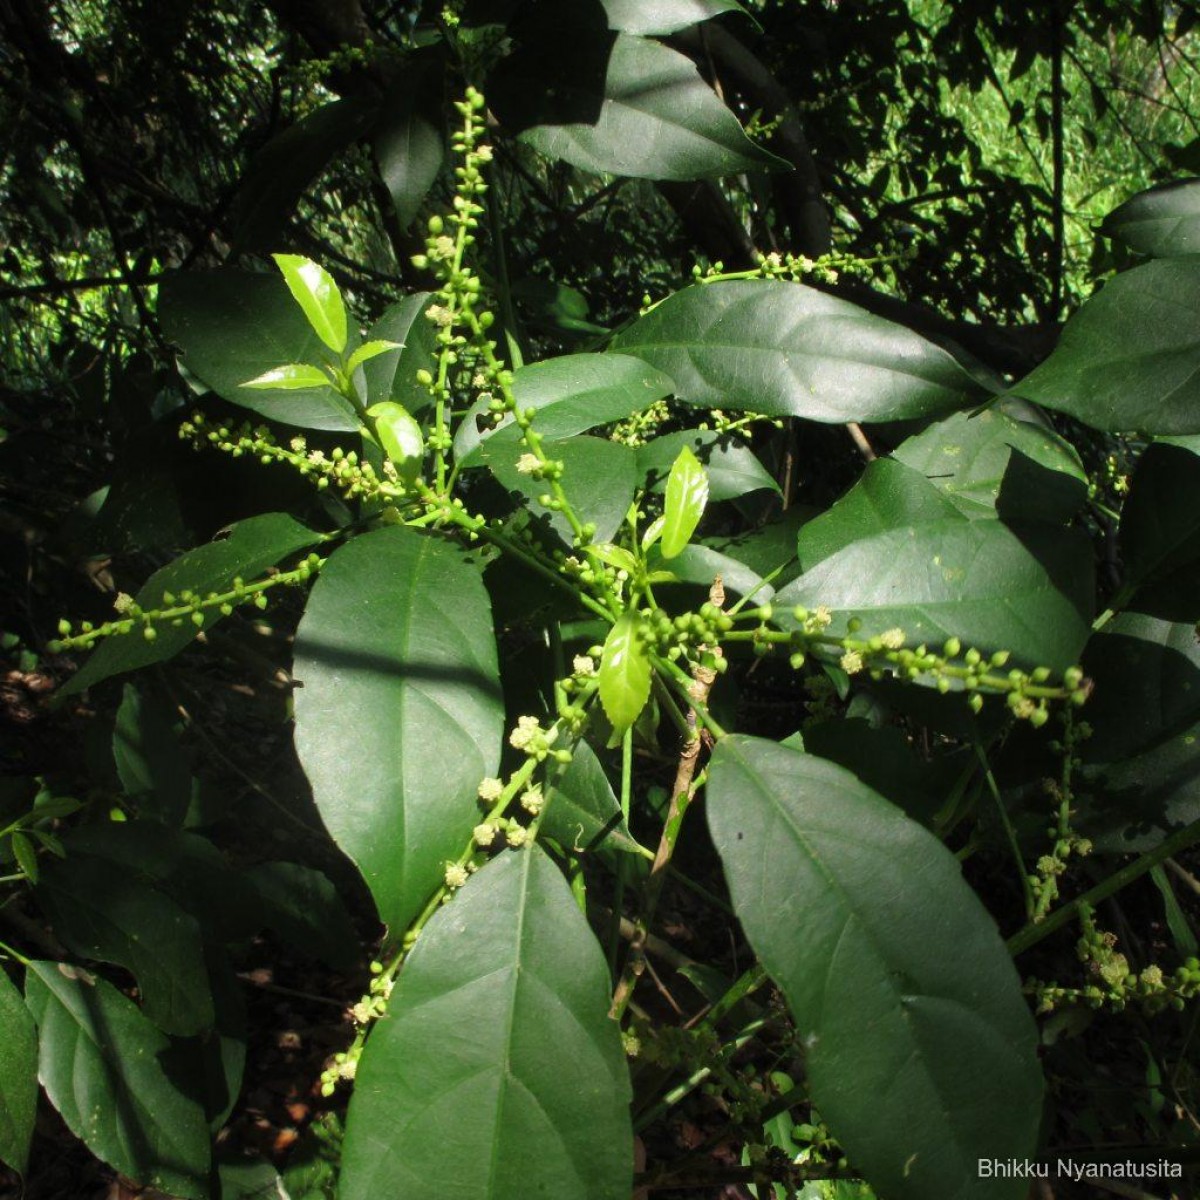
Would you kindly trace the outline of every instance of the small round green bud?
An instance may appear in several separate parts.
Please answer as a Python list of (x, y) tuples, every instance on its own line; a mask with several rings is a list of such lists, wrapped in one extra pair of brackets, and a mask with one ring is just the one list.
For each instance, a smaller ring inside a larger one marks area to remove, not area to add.
[(968, 703), (973, 712), (977, 714), (982, 710), (983, 704), (983, 698), (978, 692), (971, 695)]
[(157, 630), (152, 626), (148, 625), (143, 628), (143, 637), (148, 642), (152, 642), (156, 640), (157, 636)]
[(962, 647), (959, 637), (951, 637), (944, 643), (943, 650), (943, 656), (949, 659), (957, 658), (961, 652)]

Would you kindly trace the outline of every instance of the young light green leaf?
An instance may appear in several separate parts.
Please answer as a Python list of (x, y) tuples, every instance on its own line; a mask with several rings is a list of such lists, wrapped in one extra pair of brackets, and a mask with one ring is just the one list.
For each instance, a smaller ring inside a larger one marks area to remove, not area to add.
[(721, 739), (710, 762), (706, 808), (713, 840), (723, 861), (734, 907), (750, 944), (784, 994), (804, 1043), (810, 1097), (851, 1159), (880, 1194), (900, 1200), (1012, 1200), (1026, 1193), (1022, 1180), (980, 1180), (977, 1161), (984, 1158), (1022, 1159), (1035, 1152), (1043, 1088), (1037, 1056), (1037, 1031), (1021, 993), (1020, 979), (988, 913), (963, 879), (958, 861), (931, 834), (842, 768), (808, 754), (756, 738), (734, 735)]
[(627, 612), (617, 619), (606, 638), (599, 670), (599, 694), (603, 708), (617, 735), (623, 734), (636, 720), (649, 698), (652, 669), (647, 649), (641, 635), (639, 622), (635, 614)]
[(642, 538), (642, 547), (644, 551), (649, 549), (662, 535), (665, 524), (665, 517), (661, 515), (651, 522), (644, 532)]
[(302, 363), (292, 363), (273, 368), (253, 379), (242, 383), (240, 387), (262, 390), (299, 390), (332, 385), (330, 377), (318, 367)]
[(632, 576), (636, 575), (639, 569), (637, 559), (627, 550), (611, 543), (603, 542), (589, 545), (588, 552), (609, 565), (621, 570), (625, 570)]
[(273, 254), (273, 258), (279, 268), (292, 295), (303, 312), (313, 330), (329, 349), (340, 355), (346, 348), (348, 337), (347, 315), (341, 295), (336, 283), (326, 270), (318, 264), (302, 256), (286, 254)]
[(127, 1176), (189, 1200), (209, 1200), (210, 1130), (203, 1110), (168, 1074), (165, 1063), (172, 1050), (171, 1042), (130, 1001), (106, 981), (80, 969), (52, 962), (34, 961), (27, 970), (26, 1002), (39, 1028), (39, 1076), (49, 1098), (73, 1133), (98, 1157)]
[(4, 970), (0, 969), (0, 1043), (4, 1048), (0, 1061), (0, 1161), (23, 1175), (26, 1171), (29, 1148), (33, 1132), (37, 1099), (37, 1029), (19, 993)]
[(394, 350), (400, 350), (404, 348), (404, 344), (382, 339), (366, 341), (350, 355), (346, 363), (346, 373), (350, 374), (361, 365), (374, 358)]
[(386, 401), (374, 405), (366, 411), (372, 420), (381, 445), (402, 480), (410, 482), (416, 479), (420, 473), (424, 454), (423, 432), (419, 424), (402, 405), (393, 401)]
[(361, 1059), (346, 1124), (339, 1192), (342, 1200), (370, 1200), (401, 1195), (407, 1200), (507, 1200), (514, 1197), (545, 1197), (557, 1200), (628, 1200), (632, 1182), (632, 1135), (629, 1111), (629, 1082), (617, 1024), (608, 1018), (609, 982), (601, 952), (563, 877), (539, 847), (489, 861), (429, 922), (403, 968), (385, 1016), (371, 1033)]
[(661, 551), (665, 559), (673, 558), (686, 547), (699, 522), (707, 503), (709, 488), (707, 473), (693, 452), (686, 445), (679, 453), (672, 466), (667, 481)]

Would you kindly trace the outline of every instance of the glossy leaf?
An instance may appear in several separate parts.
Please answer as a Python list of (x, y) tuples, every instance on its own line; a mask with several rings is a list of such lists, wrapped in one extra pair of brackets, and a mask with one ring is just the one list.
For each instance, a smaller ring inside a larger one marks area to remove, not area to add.
[(1105, 218), (1100, 232), (1121, 242), (1134, 252), (1158, 258), (1200, 254), (1200, 180), (1190, 179), (1164, 184), (1142, 192), (1127, 200)]
[(367, 333), (368, 343), (387, 341), (398, 347), (375, 356), (362, 364), (367, 403), (371, 405), (385, 401), (400, 402), (409, 412), (418, 413), (431, 403), (430, 393), (416, 379), (417, 370), (425, 369), (436, 375), (435, 327), (423, 316), (431, 301), (430, 293), (415, 293), (388, 307)]
[(635, 614), (625, 613), (614, 623), (605, 640), (599, 671), (599, 696), (605, 712), (617, 735), (623, 734), (636, 720), (649, 698), (652, 670), (647, 648), (640, 635), (640, 625)]
[(1183, 434), (1200, 432), (1200, 335), (1196, 334), (1200, 304), (1200, 276), (1191, 257), (1155, 260), (1113, 277), (1070, 318), (1053, 353), (1011, 390), (1017, 395), (1073, 417), (1094, 428), (1110, 432), (1138, 431), (1149, 434)]
[(0, 1061), (0, 1161), (22, 1175), (26, 1173), (29, 1150), (34, 1128), (38, 1091), (38, 1052), (37, 1029), (20, 993), (4, 971), (0, 969), (0, 1043), (4, 1048)]
[(745, 13), (745, 9), (735, 0), (602, 0), (608, 18), (609, 28), (627, 33), (642, 35), (667, 35), (727, 12)]
[(49, 1098), (73, 1133), (97, 1156), (127, 1176), (182, 1197), (207, 1200), (210, 1151), (208, 1126), (201, 1106), (187, 1096), (165, 1069), (172, 1045), (130, 1001), (103, 979), (64, 964), (34, 961), (27, 971), (26, 1000), (39, 1029), (39, 1076)]
[(540, 833), (553, 839), (566, 848), (575, 852), (609, 848), (637, 853), (637, 845), (630, 835), (618, 801), (602, 765), (589, 745), (581, 740), (574, 745), (572, 760), (555, 779), (539, 828)]
[(382, 1195), (403, 1195), (406, 1200), (506, 1200), (510, 1197), (544, 1196), (562, 1200), (628, 1200), (632, 1183), (632, 1134), (628, 1107), (630, 1090), (617, 1024), (608, 1018), (609, 980), (601, 951), (561, 875), (537, 846), (490, 861), (428, 924), (400, 975), (386, 1015), (371, 1034), (361, 1059), (347, 1119), (339, 1191), (342, 1200), (375, 1200)]
[[(548, 440), (562, 439), (622, 420), (645, 409), (673, 392), (673, 382), (666, 376), (633, 356), (614, 354), (579, 354), (553, 358), (525, 366), (514, 372), (513, 396), (520, 409), (537, 409), (534, 429)], [(499, 426), (479, 429), (476, 421), (488, 417), (487, 403), (474, 405), (460, 424), (455, 437), (455, 457), (465, 466), (481, 460), (480, 444), (497, 437), (500, 444), (516, 445), (520, 435), (509, 414)]]
[(1022, 1159), (1035, 1153), (1042, 1095), (1036, 1031), (1011, 960), (989, 915), (963, 880), (957, 860), (939, 841), (848, 772), (821, 759), (756, 738), (735, 735), (720, 740), (710, 764), (706, 808), (714, 842), (723, 861), (735, 910), (751, 945), (784, 994), (807, 1049), (805, 1059), (811, 1099), (851, 1159), (879, 1193), (902, 1200), (976, 1200), (1024, 1197), (1028, 1185), (1020, 1180), (979, 1178), (979, 1158)]
[(387, 400), (372, 406), (368, 411), (383, 449), (401, 479), (410, 482), (416, 479), (420, 473), (424, 455), (424, 439), (421, 427), (402, 405)]
[[(165, 592), (178, 597), (186, 588), (202, 596), (227, 591), (237, 576), (250, 580), (300, 550), (325, 539), (283, 513), (269, 513), (236, 523), (225, 537), (192, 549), (153, 574), (134, 598), (144, 610), (162, 609)], [(221, 620), (218, 608), (206, 610), (201, 627), (186, 619), (177, 627), (163, 625), (154, 641), (146, 641), (136, 628), (127, 636), (111, 637), (100, 643), (80, 671), (60, 689), (59, 695), (73, 695), (112, 676), (169, 659), (193, 641), (197, 633)]]
[(824, 422), (886, 421), (937, 414), (968, 405), (986, 396), (986, 389), (947, 351), (910, 330), (869, 313), (848, 302), (802, 285), (777, 281), (751, 280), (692, 286), (669, 297), (614, 338), (612, 348), (641, 357), (674, 378), (679, 399), (700, 406), (753, 411), (772, 416), (797, 416)]
[(504, 721), (490, 606), (479, 572), (451, 544), (406, 528), (392, 527), (360, 536), (336, 551), (322, 571), (297, 632), (294, 674), (303, 685), (295, 700), (296, 746), (322, 819), (337, 843), (360, 870), (393, 937), (400, 936), (442, 880), (445, 861), (456, 859), (476, 819), (476, 786), (497, 769)]
[(166, 337), (181, 348), (184, 368), (225, 400), (282, 423), (303, 428), (356, 432), (359, 422), (350, 404), (327, 385), (284, 395), (242, 387), (244, 383), (286, 363), (320, 363), (327, 354), (279, 276), (224, 268), (214, 271), (184, 273), (159, 284), (158, 314)]
[(654, 549), (647, 556), (647, 565), (651, 571), (666, 570), (673, 576), (676, 582), (702, 587), (706, 593), (719, 575), (726, 592), (742, 597), (752, 594), (756, 604), (769, 602), (774, 593), (773, 587), (765, 582), (755, 571), (738, 560), (707, 545), (690, 544), (668, 562)]
[(356, 349), (347, 359), (345, 368), (347, 372), (351, 373), (360, 366), (383, 354), (404, 349), (403, 344), (384, 339), (377, 339), (365, 342)]
[(302, 363), (293, 363), (274, 368), (251, 380), (244, 382), (241, 386), (246, 388), (264, 390), (305, 390), (329, 385), (330, 379), (320, 368)]
[(281, 937), (290, 948), (308, 957), (315, 957), (337, 970), (352, 970), (359, 954), (359, 941), (350, 918), (333, 885), (323, 873), (302, 864), (287, 862), (270, 862), (257, 865), (245, 873), (245, 878), (257, 895), (263, 923)]
[(662, 491), (670, 469), (681, 448), (688, 447), (704, 466), (709, 483), (709, 500), (713, 502), (735, 499), (762, 490), (779, 491), (779, 486), (745, 441), (731, 435), (722, 435), (706, 430), (683, 430), (654, 437), (638, 449), (638, 470), (652, 490)]
[(127, 794), (136, 801), (139, 813), (173, 825), (182, 825), (191, 801), (194, 782), (189, 765), (169, 717), (169, 708), (151, 696), (147, 696), (132, 684), (125, 684), (116, 719), (112, 748), (118, 776)]
[(441, 169), (445, 154), (444, 138), (440, 108), (442, 84), (438, 71), (444, 65), (410, 55), (384, 95), (379, 122), (374, 135), (374, 152), (380, 175), (391, 198), (401, 227), (407, 227), (413, 222)]
[(348, 334), (346, 310), (337, 284), (322, 266), (302, 256), (289, 254), (273, 254), (272, 257), (281, 271), (288, 288), (312, 329), (328, 348), (339, 355), (346, 349)]
[(549, 19), (539, 28), (537, 40), (530, 41), (504, 63), (489, 89), (503, 122), (541, 153), (589, 171), (661, 180), (688, 180), (726, 175), (782, 165), (780, 160), (751, 143), (734, 115), (703, 80), (691, 59), (659, 42), (621, 33), (581, 36), (565, 13), (566, 29)]
[(1042, 525), (1013, 529), (997, 521), (965, 521), (960, 517), (887, 531), (853, 542), (803, 574), (775, 597), (777, 617), (787, 628), (793, 624), (790, 608), (828, 606), (835, 613), (832, 632), (843, 632), (849, 616), (862, 619), (861, 636), (870, 636), (900, 627), (909, 643), (939, 648), (950, 635), (982, 651), (1008, 650), (1016, 664), (1062, 670), (1076, 662), (1088, 634), (1093, 591), (1091, 546), (1083, 534)]
[(57, 937), (77, 956), (123, 966), (137, 978), (146, 1017), (166, 1033), (187, 1036), (198, 1034), (213, 1025), (214, 1011), (204, 963), (200, 924), (161, 892), (94, 856), (72, 856), (65, 862), (46, 860), (37, 889), (38, 900), (51, 918)]
[(1065, 524), (1087, 499), (1087, 479), (1076, 450), (1053, 430), (1012, 416), (997, 405), (976, 413), (955, 413), (905, 441), (893, 453), (896, 460), (922, 473), (970, 518), (999, 516), (1015, 520), (1043, 520)]
[(665, 492), (664, 523), (660, 547), (664, 559), (672, 559), (687, 546), (702, 516), (708, 500), (709, 484), (705, 468), (686, 445), (679, 453), (669, 473)]

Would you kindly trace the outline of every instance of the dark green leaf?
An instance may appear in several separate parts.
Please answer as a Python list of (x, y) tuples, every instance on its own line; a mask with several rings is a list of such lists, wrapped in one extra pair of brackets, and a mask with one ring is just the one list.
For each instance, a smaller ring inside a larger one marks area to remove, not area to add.
[(799, 573), (796, 550), (799, 531), (817, 515), (812, 507), (794, 504), (775, 520), (759, 528), (732, 538), (709, 538), (704, 541), (715, 550), (736, 560), (758, 575), (765, 578), (778, 572), (771, 582), (776, 592)]
[(489, 600), (478, 572), (451, 544), (396, 526), (360, 536), (333, 554), (314, 588), (297, 633), (294, 673), (304, 686), (295, 694), (296, 745), (324, 823), (339, 845), (360, 869), (394, 938), (400, 936), (442, 880), (445, 861), (457, 858), (477, 815), (477, 784), (497, 769), (504, 720)]
[(10, 840), (11, 850), (19, 868), (32, 883), (36, 884), (39, 880), (40, 872), (34, 843), (30, 836), (20, 831), (14, 831), (11, 835)]
[(632, 1137), (628, 1107), (630, 1088), (617, 1025), (608, 1018), (609, 981), (602, 954), (560, 873), (536, 846), (489, 862), (428, 924), (399, 977), (386, 1017), (379, 1022), (364, 1050), (347, 1119), (340, 1186), (341, 1200), (377, 1200), (381, 1193), (404, 1196), (406, 1200), (487, 1200), (539, 1196), (565, 1200), (628, 1200), (632, 1182)]
[(271, 862), (255, 866), (245, 873), (245, 878), (256, 891), (261, 907), (261, 920), (293, 949), (308, 957), (315, 957), (337, 970), (351, 970), (359, 957), (359, 940), (349, 916), (333, 885), (324, 874), (310, 867), (291, 862)]
[(855, 542), (888, 531), (907, 528), (933, 521), (954, 521), (961, 518), (958, 509), (937, 487), (918, 472), (892, 459), (883, 458), (870, 462), (856, 484), (823, 514), (804, 524), (797, 538), (797, 552), (802, 568), (806, 571)]
[(1098, 429), (1111, 432), (1138, 431), (1151, 434), (1200, 433), (1200, 275), (1192, 258), (1154, 260), (1110, 279), (1067, 323), (1056, 349), (1035, 370), (1013, 387), (1015, 394), (1066, 414)]
[(667, 35), (694, 24), (705, 21), (726, 12), (745, 13), (745, 9), (735, 0), (602, 0), (611, 29), (638, 35)]
[(670, 470), (665, 491), (664, 520), (660, 546), (663, 559), (672, 559), (687, 546), (702, 516), (708, 500), (709, 484), (705, 469), (692, 451), (685, 446), (679, 452)]
[(165, 281), (159, 287), (158, 313), (166, 337), (181, 348), (183, 367), (224, 399), (284, 424), (314, 429), (355, 431), (360, 427), (351, 405), (329, 386), (279, 394), (244, 388), (242, 384), (286, 363), (321, 363), (325, 356), (321, 341), (311, 328), (280, 277), (225, 268), (214, 271), (185, 273)]
[(366, 403), (370, 405), (385, 401), (397, 401), (411, 412), (418, 413), (432, 402), (429, 391), (416, 381), (417, 370), (424, 369), (437, 374), (433, 323), (423, 316), (431, 300), (430, 293), (414, 293), (386, 309), (367, 334), (369, 341), (388, 340), (403, 347), (372, 358), (362, 366), (366, 389)]
[[(201, 596), (227, 591), (237, 576), (250, 580), (297, 551), (325, 539), (281, 512), (253, 517), (233, 525), (225, 537), (190, 550), (152, 575), (134, 598), (145, 611), (163, 608), (162, 598), (167, 591), (177, 597), (187, 588)], [(154, 641), (146, 641), (136, 627), (129, 635), (108, 638), (99, 645), (80, 671), (61, 688), (59, 695), (71, 695), (113, 676), (169, 659), (193, 641), (200, 629), (208, 629), (221, 618), (218, 608), (206, 610), (202, 627), (185, 618), (178, 627), (163, 626)]]
[(765, 604), (773, 597), (774, 589), (763, 581), (757, 573), (737, 560), (706, 545), (691, 544), (667, 563), (653, 547), (646, 558), (650, 571), (667, 570), (681, 583), (699, 586), (707, 591), (719, 575), (727, 592), (743, 597), (752, 594), (755, 604)]
[(382, 102), (380, 119), (374, 137), (374, 151), (380, 174), (391, 198), (401, 227), (408, 227), (416, 217), (441, 168), (445, 152), (441, 108), (441, 63), (410, 58), (397, 73)]
[(203, 1111), (165, 1072), (163, 1063), (171, 1048), (168, 1039), (127, 999), (105, 981), (79, 969), (51, 962), (31, 962), (27, 975), (26, 1000), (39, 1028), (39, 1076), (48, 1096), (68, 1126), (98, 1157), (129, 1177), (192, 1200), (208, 1200), (209, 1132)]
[(1021, 993), (1020, 980), (989, 915), (963, 880), (956, 859), (940, 842), (848, 772), (826, 761), (758, 739), (737, 735), (720, 740), (710, 764), (706, 807), (712, 835), (724, 864), (735, 909), (752, 947), (783, 992), (807, 1047), (806, 1070), (813, 1103), (874, 1189), (898, 1200), (1013, 1198), (1024, 1196), (1028, 1185), (1019, 1179), (980, 1179), (977, 1162), (983, 1158), (1024, 1159), (1036, 1150), (1042, 1094), (1036, 1030)]
[(38, 1044), (35, 1024), (18, 991), (4, 971), (0, 969), (0, 1044), (5, 1048), (0, 1060), (0, 1161), (21, 1174), (26, 1174), (29, 1149), (33, 1133), (38, 1093)]
[(189, 1037), (212, 1026), (214, 1011), (204, 963), (201, 931), (198, 922), (163, 894), (98, 858), (81, 854), (62, 863), (47, 859), (37, 891), (39, 902), (50, 916), (56, 935), (75, 955), (122, 966), (135, 975), (143, 998), (146, 1017), (165, 1032)]
[(132, 684), (125, 684), (116, 719), (113, 740), (113, 755), (118, 775), (126, 793), (138, 802), (138, 812), (171, 825), (183, 825), (192, 798), (194, 779), (166, 707), (162, 701), (146, 695)]
[(893, 457), (924, 475), (970, 518), (999, 515), (1007, 519), (1043, 520), (1065, 524), (1087, 499), (1087, 480), (1078, 455), (1070, 444), (1051, 430), (1020, 419), (995, 406), (974, 414), (956, 413), (900, 444)]
[(1192, 179), (1164, 184), (1139, 193), (1122, 204), (1106, 217), (1100, 232), (1119, 241), (1135, 252), (1157, 258), (1200, 254), (1200, 180)]
[(713, 502), (736, 499), (760, 490), (779, 491), (779, 486), (747, 444), (737, 437), (704, 430), (683, 430), (653, 438), (638, 449), (638, 472), (646, 477), (650, 489), (662, 491), (670, 468), (681, 448), (688, 447), (705, 467), (709, 483), (709, 499)]
[(804, 285), (776, 281), (750, 280), (692, 286), (666, 299), (613, 340), (614, 349), (639, 356), (674, 378), (678, 398), (691, 404), (832, 422), (885, 421), (931, 415), (962, 407), (986, 395), (986, 389), (950, 353), (908, 329)]
[(580, 739), (574, 746), (572, 760), (556, 778), (539, 828), (541, 833), (553, 839), (565, 848), (578, 852), (596, 849), (613, 849), (636, 853), (639, 848), (630, 835), (618, 801), (600, 762), (588, 744)]
[(982, 651), (1008, 650), (1017, 664), (1062, 670), (1076, 662), (1088, 634), (1093, 591), (1091, 545), (1081, 533), (1040, 525), (1013, 529), (997, 521), (966, 521), (960, 517), (884, 532), (853, 543), (818, 564), (780, 592), (775, 599), (777, 618), (790, 628), (792, 606), (828, 606), (835, 614), (832, 632), (843, 632), (849, 616), (862, 618), (861, 636), (871, 636), (899, 627), (910, 644), (925, 643), (936, 650), (951, 635)]
[(647, 648), (641, 635), (640, 624), (635, 614), (625, 613), (614, 624), (605, 640), (599, 672), (599, 697), (616, 735), (621, 735), (634, 723), (649, 699), (652, 671)]
[(294, 300), (299, 306), (310, 326), (320, 339), (334, 354), (339, 355), (346, 349), (348, 334), (347, 313), (337, 284), (324, 268), (311, 260), (299, 255), (277, 253), (272, 255)]

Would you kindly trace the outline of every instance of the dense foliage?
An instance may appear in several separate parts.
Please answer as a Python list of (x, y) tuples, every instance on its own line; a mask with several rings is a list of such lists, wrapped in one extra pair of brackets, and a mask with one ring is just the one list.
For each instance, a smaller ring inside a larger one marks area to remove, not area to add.
[(1193, 6), (1057, 0), (1014, 17), (1010, 5), (700, 0), (464, 0), (451, 6), (272, 0), (268, 5), (2, 0), (3, 455), (7, 679), (0, 832), (0, 1160), (31, 1197), (84, 1193), (105, 1177), (180, 1197), (627, 1197), (632, 1189), (824, 1199), (1025, 1196), (1029, 1180), (980, 1163), (1073, 1162), (1054, 1187), (1140, 1165), (1170, 1188), (1195, 1144), (1200, 686), (1200, 204)]

